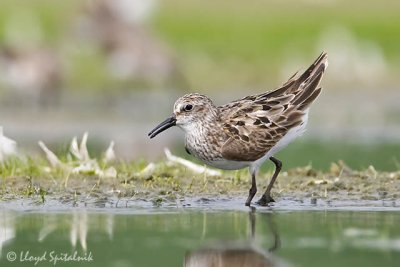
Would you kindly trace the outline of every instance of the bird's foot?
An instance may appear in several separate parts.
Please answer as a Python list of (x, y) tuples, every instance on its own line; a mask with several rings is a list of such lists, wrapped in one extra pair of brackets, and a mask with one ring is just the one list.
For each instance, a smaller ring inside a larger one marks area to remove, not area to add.
[(261, 206), (268, 206), (269, 203), (274, 202), (276, 201), (269, 195), (271, 194), (263, 194), (262, 196), (256, 203)]

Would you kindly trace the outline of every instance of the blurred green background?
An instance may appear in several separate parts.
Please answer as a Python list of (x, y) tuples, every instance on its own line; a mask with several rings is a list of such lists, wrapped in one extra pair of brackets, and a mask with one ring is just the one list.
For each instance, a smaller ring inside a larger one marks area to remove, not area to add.
[[(218, 88), (241, 89), (255, 86), (276, 85), (282, 81), (280, 70), (283, 59), (292, 54), (302, 58), (306, 64), (313, 60), (324, 47), (318, 44), (326, 31), (336, 27), (341, 27), (350, 33), (356, 42), (362, 40), (373, 43), (378, 47), (390, 69), (388, 75), (397, 73), (400, 69), (400, 52), (398, 48), (400, 41), (400, 18), (398, 14), (400, 3), (394, 0), (374, 1), (295, 1), (254, 1), (250, 4), (237, 0), (228, 2), (220, 0), (210, 2), (174, 0), (166, 1), (152, 1), (147, 15), (137, 23), (146, 30), (152, 33), (158, 41), (166, 45), (178, 63), (191, 88), (206, 90)], [(85, 16), (90, 17), (85, 7), (108, 1), (79, 1), (75, 0), (60, 2), (48, 0), (34, 0), (29, 2), (20, 0), (5, 0), (1, 2), (0, 19), (0, 39), (2, 43), (16, 42), (11, 36), (21, 35), (20, 39), (25, 39), (23, 45), (43, 45), (55, 49), (70, 62), (71, 75), (67, 81), (69, 89), (115, 89), (115, 84), (105, 85), (113, 79), (107, 70), (104, 54), (95, 43), (85, 42), (77, 43), (78, 36), (74, 35), (74, 30)], [(388, 80), (386, 85), (394, 85), (393, 80)], [(296, 71), (304, 66), (295, 66)], [(286, 72), (283, 77), (290, 76)]]
[(278, 86), (296, 71), (305, 69), (322, 51), (328, 51), (330, 64), (323, 81), (324, 91), (311, 110), (308, 130), (302, 141), (297, 141), (279, 154), (287, 168), (311, 163), (316, 169), (328, 169), (331, 163), (342, 159), (353, 168), (364, 168), (372, 165), (381, 170), (399, 169), (400, 147), (400, 94), (399, 89), (400, 45), (400, 2), (392, 0), (374, 1), (314, 1), (310, 0), (266, 1), (185, 1), (181, 0), (159, 1), (100, 0), (96, 1), (4, 0), (0, 2), (0, 122), (6, 134), (17, 141), (21, 150), (28, 153), (38, 153), (36, 142), (40, 139), (56, 147), (86, 130), (92, 134), (89, 143), (96, 151), (112, 138), (116, 143), (117, 156), (124, 158), (144, 158), (150, 160), (160, 158), (163, 146), (173, 146), (176, 153), (182, 153), (183, 136), (169, 132), (150, 142), (145, 133), (171, 113), (173, 103), (178, 96), (188, 92), (206, 93), (219, 104), (250, 94), (269, 90)]

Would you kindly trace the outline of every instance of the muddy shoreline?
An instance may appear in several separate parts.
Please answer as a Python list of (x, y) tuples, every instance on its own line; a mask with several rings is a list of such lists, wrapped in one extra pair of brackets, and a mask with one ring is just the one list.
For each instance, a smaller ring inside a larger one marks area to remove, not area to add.
[[(142, 167), (123, 164), (116, 164), (117, 176), (113, 178), (99, 177), (93, 174), (74, 174), (58, 172), (45, 172), (37, 171), (27, 175), (15, 175), (4, 176), (0, 181), (0, 187), (1, 207), (5, 209), (28, 210), (66, 210), (77, 207), (92, 209), (134, 209), (143, 210), (156, 208), (167, 209), (185, 208), (236, 209), (246, 209), (244, 202), (250, 186), (249, 176), (246, 170), (231, 172), (224, 172), (219, 176), (213, 177), (202, 174), (195, 174), (180, 166), (169, 166), (161, 164), (151, 175), (142, 176), (138, 171)], [(276, 209), (317, 209), (354, 208), (358, 209), (381, 208), (400, 209), (400, 172), (378, 172), (372, 167), (362, 171), (351, 170), (342, 163), (332, 164), (330, 172), (318, 172), (309, 167), (297, 168), (281, 173), (273, 189), (273, 196), (277, 202), (271, 204), (269, 208)], [(265, 189), (271, 173), (261, 173), (257, 181), (258, 191), (254, 203)]]

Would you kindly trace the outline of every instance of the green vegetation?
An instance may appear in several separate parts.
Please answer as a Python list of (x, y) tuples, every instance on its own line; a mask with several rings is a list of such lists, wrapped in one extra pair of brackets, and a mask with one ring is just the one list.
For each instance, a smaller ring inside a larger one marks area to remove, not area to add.
[[(164, 162), (157, 163), (150, 171), (142, 172), (147, 164), (143, 162), (122, 162), (102, 164), (101, 169), (114, 167), (118, 175), (104, 176), (88, 171), (81, 171), (77, 172), (59, 167), (52, 168), (42, 159), (26, 159), (10, 158), (0, 165), (0, 195), (2, 200), (11, 200), (26, 197), (33, 198), (35, 202), (42, 203), (49, 199), (61, 201), (65, 203), (90, 203), (98, 201), (113, 203), (118, 199), (145, 200), (158, 206), (165, 202), (173, 202), (183, 197), (245, 197), (249, 187), (249, 176), (247, 170), (224, 172), (220, 176), (212, 177), (202, 174), (196, 174), (184, 167)], [(400, 172), (378, 172), (371, 166), (361, 171), (355, 171), (340, 162), (331, 165), (330, 170), (326, 172), (317, 171), (310, 166), (300, 168), (286, 169), (282, 171), (272, 193), (278, 198), (291, 198), (300, 199), (307, 197), (327, 199), (357, 200), (364, 199), (395, 199), (399, 197), (398, 190), (400, 183)], [(259, 192), (264, 191), (272, 172), (264, 172), (258, 177)]]
[[(376, 44), (382, 49), (385, 58), (393, 69), (394, 74), (399, 69), (400, 55), (398, 47), (400, 40), (400, 19), (398, 12), (400, 5), (398, 1), (386, 0), (378, 2), (357, 0), (344, 4), (339, 1), (322, 2), (308, 1), (254, 1), (250, 4), (243, 1), (194, 1), (173, 0), (160, 2), (156, 12), (148, 22), (148, 26), (162, 42), (166, 43), (176, 58), (183, 74), (188, 80), (192, 90), (235, 89), (275, 85), (281, 82), (279, 70), (285, 58), (295, 52), (310, 60), (317, 56), (317, 44), (324, 32), (333, 26), (345, 27), (357, 38)], [(3, 0), (0, 5), (0, 44), (6, 43), (6, 26), (11, 18), (27, 18), (27, 14), (31, 14), (43, 33), (39, 42), (56, 50), (65, 61), (68, 67), (67, 88), (78, 89), (112, 90), (116, 88), (141, 88), (134, 84), (126, 84), (113, 80), (107, 71), (104, 55), (94, 45), (78, 38), (77, 29), (79, 18), (83, 9), (82, 1), (65, 1), (35, 0), (27, 2), (20, 0)], [(21, 21), (18, 31), (29, 37), (30, 24), (28, 15), (28, 21)]]
[(194, 90), (216, 88), (246, 88), (252, 86), (256, 86), (280, 83), (278, 68), (287, 54), (299, 53), (311, 59), (315, 57), (318, 49), (317, 44), (323, 33), (330, 28), (335, 26), (344, 27), (357, 37), (375, 43), (381, 47), (387, 60), (392, 64), (398, 66), (400, 55), (397, 45), (400, 41), (400, 18), (397, 11), (400, 7), (398, 2), (389, 0), (381, 2), (365, 1), (354, 1), (344, 4), (339, 1), (317, 3), (312, 1), (257, 1), (250, 3), (239, 1), (230, 1), (228, 6), (226, 1), (188, 1), (177, 0), (163, 2), (155, 19), (154, 27), (158, 34), (168, 41), (171, 47), (175, 48), (192, 84), (195, 86)]

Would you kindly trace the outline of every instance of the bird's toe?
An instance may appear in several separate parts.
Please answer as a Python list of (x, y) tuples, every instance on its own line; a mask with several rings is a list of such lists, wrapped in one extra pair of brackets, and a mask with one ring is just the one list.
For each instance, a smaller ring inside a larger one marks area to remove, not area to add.
[(263, 195), (256, 203), (261, 206), (268, 206), (269, 203), (274, 202), (276, 201), (269, 195)]

